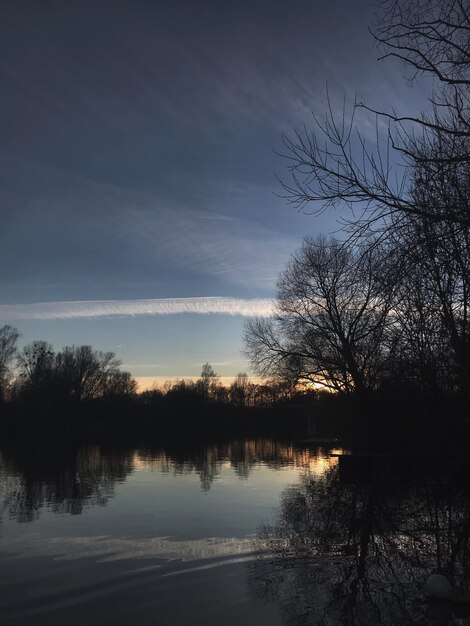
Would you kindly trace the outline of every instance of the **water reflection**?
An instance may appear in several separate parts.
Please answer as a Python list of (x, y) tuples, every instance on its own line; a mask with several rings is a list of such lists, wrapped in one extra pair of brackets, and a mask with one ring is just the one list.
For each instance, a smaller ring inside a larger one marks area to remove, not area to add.
[(82, 513), (84, 506), (104, 506), (113, 495), (116, 482), (123, 481), (134, 468), (132, 452), (106, 453), (97, 446), (86, 445), (79, 449), (62, 447), (42, 449), (34, 447), (13, 450), (5, 449), (0, 452), (0, 486), (3, 503), (3, 509), (9, 512), (10, 517), (15, 518), (20, 522), (31, 522), (38, 518), (42, 509), (46, 506), (54, 513), (78, 515)]
[(136, 449), (87, 445), (81, 447), (51, 446), (44, 448), (33, 446), (12, 449), (4, 448), (0, 453), (0, 496), (3, 502), (2, 510), (21, 523), (37, 520), (44, 509), (59, 514), (81, 514), (85, 506), (104, 506), (113, 497), (116, 483), (124, 481), (135, 470), (151, 470), (173, 475), (198, 474), (202, 490), (208, 491), (224, 469), (231, 468), (238, 479), (247, 479), (255, 467), (261, 464), (274, 471), (288, 467), (297, 469), (302, 468), (312, 474), (321, 474), (336, 463), (336, 459), (330, 458), (328, 450), (317, 449), (311, 450), (267, 439), (233, 441), (209, 445), (191, 446), (179, 444), (140, 447)]
[(313, 474), (322, 474), (329, 468), (337, 465), (337, 458), (330, 456), (332, 450), (319, 448), (312, 449), (304, 448), (288, 443), (265, 439), (255, 439), (251, 440), (233, 440), (229, 442), (203, 447), (199, 449), (179, 447), (152, 448), (136, 451), (135, 462), (137, 466), (175, 474), (189, 474), (195, 472), (200, 476), (202, 490), (209, 490), (213, 482), (225, 468), (232, 468), (235, 474), (242, 479), (247, 479), (255, 467), (261, 464), (273, 470), (277, 470), (288, 467), (307, 470)]
[(278, 522), (270, 527), (264, 527), (258, 538), (258, 547), (267, 551), (271, 559), (261, 561), (253, 572), (253, 584), (256, 595), (281, 598), (285, 624), (371, 624), (468, 623), (468, 604), (428, 603), (424, 595), (424, 582), (433, 571), (445, 574), (454, 586), (468, 589), (470, 584), (470, 490), (466, 482), (458, 479), (459, 473), (439, 481), (415, 483), (396, 482), (347, 484), (342, 481), (337, 466), (320, 476), (305, 475), (299, 484), (284, 491)]
[[(204, 581), (210, 598), (214, 581), (220, 582), (221, 594), (230, 589), (235, 566), (243, 584), (240, 597), (247, 603), (245, 573), (253, 595), (281, 608), (284, 624), (447, 624), (470, 623), (466, 604), (428, 603), (423, 593), (425, 579), (433, 572), (444, 573), (455, 587), (470, 587), (470, 488), (461, 469), (452, 469), (448, 459), (440, 461), (450, 470), (430, 473), (429, 462), (421, 472), (395, 473), (389, 481), (385, 472), (374, 474), (371, 482), (363, 471), (359, 477), (342, 472), (331, 450), (313, 449), (268, 439), (231, 440), (215, 444), (174, 444), (127, 447), (94, 446), (3, 449), (0, 455), (0, 481), (4, 515), (2, 551), (9, 568), (18, 567), (13, 578), (17, 587), (12, 614), (22, 610), (24, 573), (41, 558), (46, 570), (62, 585), (62, 571), (71, 587), (70, 601), (85, 602), (80, 581), (94, 577), (103, 582), (107, 594), (114, 594), (116, 576), (128, 582), (126, 605), (140, 607), (140, 598), (134, 598), (132, 589), (141, 590), (141, 578), (148, 577), (148, 602), (158, 593), (158, 602), (164, 602), (172, 588), (186, 594), (185, 580)], [(262, 522), (272, 518), (282, 492), (280, 508), (275, 522), (262, 528), (255, 540), (253, 534)], [(38, 600), (39, 604), (51, 592), (46, 579)], [(47, 611), (57, 610), (56, 598), (44, 600)], [(71, 564), (84, 575), (66, 578)], [(171, 613), (180, 603), (180, 595), (167, 604)], [(29, 529), (15, 523), (39, 520)], [(219, 575), (208, 578), (210, 569), (221, 566)], [(44, 573), (41, 568), (34, 582), (39, 585)], [(105, 606), (112, 613), (114, 599)], [(167, 581), (181, 577), (181, 584)]]

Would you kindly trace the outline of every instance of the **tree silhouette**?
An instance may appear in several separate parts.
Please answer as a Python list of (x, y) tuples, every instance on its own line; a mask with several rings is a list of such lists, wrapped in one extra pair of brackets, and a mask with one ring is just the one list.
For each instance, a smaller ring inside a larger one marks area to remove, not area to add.
[(243, 372), (242, 373), (238, 373), (235, 379), (231, 385), (229, 391), (230, 402), (235, 406), (244, 407), (253, 404), (254, 400), (253, 396), (254, 386), (250, 382), (247, 374)]
[(77, 346), (68, 346), (55, 354), (51, 345), (43, 341), (35, 341), (23, 348), (22, 352), (18, 356), (19, 384), (19, 393), (31, 394), (45, 398), (54, 398), (69, 399), (78, 402), (87, 401), (105, 397), (134, 394), (136, 390), (136, 382), (128, 372), (121, 372), (120, 367), (121, 363), (114, 353), (98, 351), (87, 345)]
[(206, 402), (210, 399), (216, 399), (220, 383), (219, 377), (207, 361), (202, 367), (201, 375), (196, 384), (198, 390)]
[[(431, 112), (416, 116), (375, 110), (362, 103), (355, 103), (350, 114), (344, 108), (342, 116), (337, 117), (330, 102), (324, 120), (314, 116), (313, 126), (283, 137), (289, 175), (281, 181), (287, 201), (315, 214), (333, 207), (349, 209), (342, 215), (345, 227), (353, 239), (367, 237), (388, 236), (404, 216), (450, 222), (461, 227), (470, 227), (470, 211), (467, 205), (436, 202), (424, 204), (416, 201), (416, 186), (430, 186), (436, 175), (457, 171), (459, 167), (467, 167), (470, 160), (470, 43), (468, 35), (470, 28), (470, 11), (466, 0), (386, 0), (382, 5), (378, 26), (372, 33), (382, 51), (382, 58), (398, 57), (411, 69), (413, 78), (421, 74), (432, 77), (436, 89), (430, 98)], [(371, 121), (378, 128), (384, 120), (389, 127), (381, 136), (378, 129), (375, 147), (357, 130), (355, 121), (358, 110), (366, 110), (374, 117)]]
[(4, 398), (7, 384), (7, 380), (11, 372), (9, 368), (11, 362), (15, 356), (17, 351), (16, 345), (19, 337), (19, 332), (14, 328), (8, 325), (4, 325), (0, 330), (0, 403)]
[(258, 319), (247, 321), (244, 338), (246, 351), (253, 365), (261, 375), (276, 374), (291, 380), (322, 384), (335, 391), (364, 391), (377, 386), (390, 358), (390, 349), (387, 345), (387, 333), (392, 300), (390, 292), (384, 288), (376, 266), (377, 262), (374, 251), (357, 252), (332, 239), (306, 239), (278, 280), (278, 289), (275, 320)]

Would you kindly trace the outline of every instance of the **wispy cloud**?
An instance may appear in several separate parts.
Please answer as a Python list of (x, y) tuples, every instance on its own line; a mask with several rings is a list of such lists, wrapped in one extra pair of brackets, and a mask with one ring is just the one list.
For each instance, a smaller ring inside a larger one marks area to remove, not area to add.
[(192, 298), (144, 299), (134, 300), (106, 300), (63, 302), (52, 302), (25, 304), (0, 305), (0, 319), (10, 320), (41, 319), (45, 320), (79, 318), (94, 318), (120, 316), (164, 315), (188, 313), (197, 314), (216, 314), (270, 317), (273, 311), (273, 302), (269, 299), (245, 299), (225, 297), (194, 297)]
[[(141, 256), (145, 256), (154, 267), (155, 262), (168, 264), (181, 270), (189, 269), (207, 277), (215, 276), (227, 279), (233, 284), (266, 289), (273, 286), (279, 273), (289, 258), (290, 253), (298, 244), (299, 238), (279, 233), (269, 227), (239, 216), (223, 216), (215, 210), (188, 210), (177, 204), (166, 207), (151, 201), (148, 207), (143, 206), (141, 202), (130, 211), (127, 204), (119, 211), (117, 221), (120, 234), (124, 241), (129, 241), (133, 249), (138, 247)], [(231, 187), (230, 194), (234, 213), (241, 206), (253, 203), (253, 189), (248, 188), (236, 192)]]

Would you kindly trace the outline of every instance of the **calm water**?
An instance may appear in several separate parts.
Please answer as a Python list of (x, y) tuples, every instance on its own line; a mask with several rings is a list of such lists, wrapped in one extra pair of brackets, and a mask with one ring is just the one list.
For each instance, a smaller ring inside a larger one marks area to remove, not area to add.
[(85, 446), (80, 449), (51, 449), (3, 450), (0, 463), (1, 499), (0, 553), (2, 576), (1, 612), (7, 624), (196, 624), (283, 623), (277, 600), (259, 598), (249, 565), (256, 562), (256, 536), (261, 526), (275, 521), (282, 493), (306, 474), (319, 475), (337, 462), (325, 451), (303, 449), (266, 440), (242, 441), (193, 448), (113, 449)]
[(330, 450), (302, 447), (262, 439), (206, 446), (123, 449), (101, 447), (4, 449), (0, 457), (1, 508), (0, 543), (1, 590), (0, 603), (2, 623), (22, 625), (109, 624), (182, 625), (205, 624), (470, 624), (467, 604), (429, 603), (422, 590), (426, 577), (434, 571), (444, 571), (455, 585), (468, 586), (470, 575), (470, 497), (463, 473), (433, 472), (431, 477), (419, 472), (390, 472), (391, 479), (345, 476)]

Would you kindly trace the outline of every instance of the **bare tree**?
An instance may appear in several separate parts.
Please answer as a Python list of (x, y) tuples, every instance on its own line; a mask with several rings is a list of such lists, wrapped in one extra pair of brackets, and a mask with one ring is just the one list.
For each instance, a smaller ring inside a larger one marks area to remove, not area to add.
[(37, 340), (25, 346), (17, 358), (17, 362), (20, 378), (23, 388), (35, 392), (47, 385), (51, 384), (55, 373), (55, 354), (51, 345), (44, 341)]
[(433, 392), (437, 392), (448, 389), (450, 364), (449, 345), (443, 332), (439, 301), (432, 284), (432, 278), (416, 258), (413, 267), (409, 258), (406, 269), (397, 279), (397, 286), (393, 309), (394, 322), (392, 332), (395, 336), (395, 353), (392, 378), (397, 381), (410, 383), (419, 388)]
[[(431, 163), (437, 168), (454, 164), (467, 164), (470, 160), (470, 12), (470, 3), (466, 0), (386, 0), (382, 5), (382, 14), (373, 34), (382, 53), (381, 59), (393, 57), (402, 61), (411, 71), (411, 80), (422, 74), (432, 79), (433, 90), (429, 99), (430, 105), (429, 112), (416, 116), (393, 112), (377, 111), (363, 104), (358, 105), (389, 120), (398, 132), (392, 145), (414, 164)], [(421, 151), (422, 144), (432, 145), (437, 136), (445, 151)], [(467, 213), (465, 224), (469, 223), (469, 217)], [(452, 216), (461, 220), (463, 216)]]
[(136, 386), (135, 380), (127, 373), (120, 370), (121, 361), (111, 352), (103, 352), (95, 350), (90, 346), (67, 346), (58, 353), (54, 353), (52, 346), (43, 341), (36, 341), (24, 347), (18, 358), (18, 363), (21, 389), (26, 392), (32, 392), (46, 398), (74, 399), (79, 402), (99, 398), (110, 395), (131, 394), (135, 392)]
[[(334, 206), (355, 209), (343, 216), (346, 226), (355, 237), (373, 234), (375, 239), (378, 230), (389, 235), (391, 226), (403, 217), (410, 216), (449, 221), (465, 227), (470, 225), (470, 212), (467, 207), (434, 204), (432, 208), (415, 202), (416, 183), (427, 186), (444, 167), (445, 175), (452, 175), (452, 165), (468, 166), (470, 155), (470, 7), (468, 0), (391, 0), (383, 3), (380, 24), (373, 34), (382, 50), (382, 58), (397, 57), (412, 68), (413, 74), (431, 75), (435, 80), (435, 91), (430, 97), (430, 112), (417, 116), (375, 110), (362, 103), (355, 102), (351, 116), (344, 110), (341, 118), (335, 117), (331, 104), (323, 121), (314, 116), (312, 130), (305, 128), (291, 136), (284, 135), (285, 157), (289, 162), (290, 178), (281, 181), (287, 200), (299, 207), (317, 213)], [(376, 145), (372, 146), (355, 128), (355, 114), (358, 108), (365, 109), (390, 125), (382, 137), (377, 129)], [(419, 165), (428, 165), (426, 178), (419, 178)]]
[(306, 239), (278, 280), (277, 312), (273, 320), (257, 319), (247, 322), (244, 337), (246, 352), (257, 372), (263, 375), (279, 375), (304, 382), (319, 383), (335, 391), (364, 391), (378, 386), (387, 368), (391, 354), (387, 342), (392, 292), (385, 287), (377, 270), (375, 250), (356, 251), (332, 239)]
[[(411, 79), (421, 74), (432, 77), (437, 89), (430, 99), (432, 110), (430, 115), (418, 117), (379, 112), (400, 125), (410, 123), (417, 124), (425, 131), (437, 132), (449, 138), (470, 138), (470, 122), (468, 114), (470, 102), (470, 5), (468, 0), (415, 0), (411, 2), (404, 0), (387, 0), (383, 4), (379, 23), (372, 33), (382, 51), (382, 59), (392, 57), (400, 59), (411, 71)], [(462, 144), (460, 153), (451, 156), (452, 162), (469, 162), (468, 142)], [(442, 158), (436, 158), (431, 155), (420, 155), (428, 160), (443, 162)], [(450, 156), (444, 161), (449, 162)]]
[(218, 394), (218, 390), (220, 386), (220, 379), (210, 364), (207, 361), (202, 367), (201, 375), (199, 379), (196, 383), (197, 388), (205, 400), (213, 399), (217, 399)]
[[(349, 243), (371, 250), (379, 244), (388, 254), (385, 279), (396, 285), (392, 324), (384, 349), (394, 350), (395, 370), (424, 386), (464, 390), (470, 387), (470, 9), (469, 0), (384, 0), (379, 24), (373, 33), (382, 52), (382, 58), (397, 57), (412, 70), (412, 80), (418, 75), (431, 76), (434, 90), (430, 97), (430, 112), (416, 116), (376, 110), (356, 102), (350, 119), (344, 111), (341, 119), (336, 118), (330, 104), (324, 123), (314, 117), (314, 131), (306, 130), (284, 139), (291, 177), (282, 184), (289, 201), (314, 213), (333, 207), (346, 207), (350, 209), (343, 217)], [(359, 107), (388, 122), (388, 131), (383, 138), (377, 133), (376, 145), (372, 146), (356, 131), (354, 117)], [(302, 359), (291, 358), (291, 366), (295, 371)]]
[(233, 405), (243, 407), (254, 404), (253, 403), (254, 385), (250, 381), (246, 373), (242, 372), (243, 373), (238, 373), (235, 379), (232, 383), (229, 389), (229, 395), (230, 401)]
[[(462, 392), (468, 390), (470, 382), (470, 228), (458, 227), (453, 223), (443, 221), (438, 224), (425, 219), (410, 220), (408, 237), (401, 229), (403, 257), (408, 266), (414, 265), (401, 280), (400, 291), (407, 291), (410, 295), (409, 302), (414, 304), (402, 317), (402, 322), (415, 329), (421, 327), (422, 341), (418, 341), (416, 334), (412, 344), (414, 350), (426, 343), (436, 365), (439, 363), (447, 368), (445, 386), (457, 388)], [(442, 193), (446, 193), (448, 200), (459, 191), (461, 204), (467, 194), (467, 204), (470, 212), (470, 188), (460, 186), (458, 190), (446, 185)], [(422, 202), (429, 193), (431, 203), (438, 192), (435, 185), (420, 191)], [(417, 323), (421, 316), (421, 323)]]
[(113, 377), (119, 377), (121, 361), (112, 352), (102, 353), (85, 344), (81, 346), (66, 346), (56, 357), (56, 368), (58, 372), (58, 376), (69, 395), (80, 401), (100, 397), (106, 394)]
[(134, 396), (137, 391), (137, 382), (128, 371), (112, 371), (106, 378), (104, 389), (104, 395), (107, 397), (126, 397)]
[(4, 325), (0, 330), (0, 402), (3, 399), (5, 392), (7, 378), (10, 373), (9, 366), (17, 351), (16, 345), (19, 337), (19, 332), (14, 328), (8, 325)]

